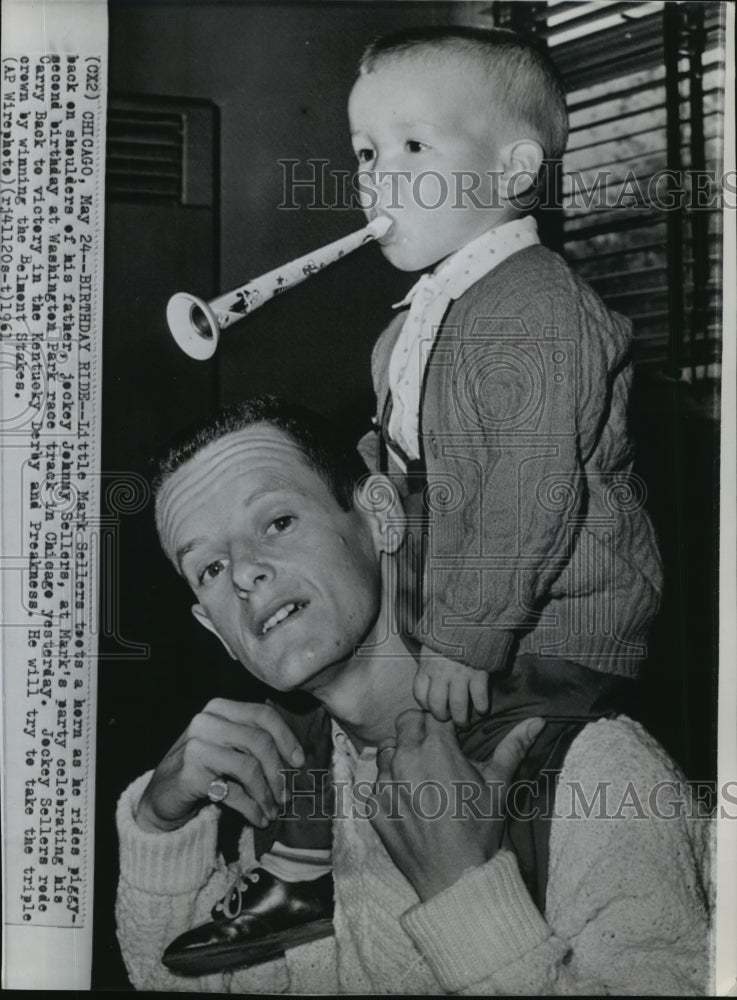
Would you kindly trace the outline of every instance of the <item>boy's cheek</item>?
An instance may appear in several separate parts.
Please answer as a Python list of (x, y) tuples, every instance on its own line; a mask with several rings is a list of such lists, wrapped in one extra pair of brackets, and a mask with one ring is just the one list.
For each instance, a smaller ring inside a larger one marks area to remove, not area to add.
[(424, 171), (415, 177), (408, 194), (411, 201), (417, 209), (430, 212), (436, 212), (449, 204), (452, 196), (452, 189), (451, 184), (445, 176), (435, 171)]

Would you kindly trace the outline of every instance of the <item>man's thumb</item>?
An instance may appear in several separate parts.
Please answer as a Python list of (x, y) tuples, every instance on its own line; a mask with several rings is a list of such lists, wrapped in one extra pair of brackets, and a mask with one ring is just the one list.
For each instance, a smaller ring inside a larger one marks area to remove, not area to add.
[(497, 748), (494, 754), (493, 760), (498, 777), (503, 781), (509, 781), (515, 773), (530, 747), (545, 725), (545, 720), (541, 718), (527, 719), (517, 725), (506, 735)]

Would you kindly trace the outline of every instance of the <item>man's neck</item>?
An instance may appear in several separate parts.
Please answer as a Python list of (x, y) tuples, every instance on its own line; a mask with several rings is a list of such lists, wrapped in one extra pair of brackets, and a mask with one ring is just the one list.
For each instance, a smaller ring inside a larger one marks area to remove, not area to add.
[(381, 741), (395, 736), (395, 719), (403, 711), (419, 707), (412, 694), (417, 661), (400, 637), (392, 635), (379, 640), (374, 633), (357, 651), (349, 661), (330, 673), (312, 692), (336, 721), (344, 728), (359, 752), (366, 745), (377, 746)]

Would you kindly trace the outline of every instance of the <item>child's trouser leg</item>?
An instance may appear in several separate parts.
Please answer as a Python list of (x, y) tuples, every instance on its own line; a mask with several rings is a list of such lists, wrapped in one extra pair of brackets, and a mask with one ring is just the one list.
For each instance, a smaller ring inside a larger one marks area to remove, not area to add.
[(291, 800), (282, 810), (282, 815), (266, 828), (255, 830), (255, 853), (261, 865), (285, 881), (300, 881), (318, 877), (330, 870), (330, 852), (332, 844), (332, 822), (333, 800), (330, 773), (332, 742), (330, 720), (325, 710), (319, 707), (306, 711), (298, 711), (274, 701), (273, 705), (295, 734), (305, 754), (305, 763), (297, 772), (288, 774), (288, 781), (292, 794)]
[(291, 802), (283, 809), (284, 815), (264, 829), (255, 828), (254, 845), (257, 864), (248, 868), (211, 911), (211, 920), (184, 933), (169, 945), (162, 959), (166, 966), (179, 974), (195, 976), (256, 963), (282, 954), (291, 947), (332, 935), (333, 895), (331, 856), (332, 787), (329, 780), (332, 745), (329, 717), (322, 709), (297, 712), (275, 705), (300, 742), (305, 754), (305, 764), (293, 778)]

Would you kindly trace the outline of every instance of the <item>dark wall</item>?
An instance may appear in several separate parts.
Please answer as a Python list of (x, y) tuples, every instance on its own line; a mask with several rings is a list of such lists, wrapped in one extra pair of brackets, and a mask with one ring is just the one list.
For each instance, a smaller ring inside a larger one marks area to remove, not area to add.
[[(110, 11), (111, 91), (209, 99), (219, 107), (221, 131), (220, 158), (220, 290), (226, 290), (364, 225), (361, 212), (347, 208), (283, 210), (285, 170), (279, 160), (300, 160), (295, 176), (310, 177), (309, 157), (329, 160), (328, 171), (354, 169), (345, 107), (361, 51), (375, 35), (404, 25), (463, 18), (463, 4), (302, 4), (113, 4)], [(363, 250), (279, 301), (272, 302), (224, 337), (219, 357), (222, 402), (230, 402), (254, 391), (273, 390), (321, 410), (356, 422), (370, 414), (372, 405), (368, 363), (373, 342), (390, 315), (390, 304), (402, 296), (413, 280), (391, 269), (374, 247)], [(319, 202), (336, 204), (332, 184), (326, 185)], [(301, 188), (296, 202), (309, 203), (310, 192)]]
[(631, 409), (632, 432), (637, 446), (635, 469), (648, 485), (647, 506), (658, 536), (664, 571), (664, 588), (660, 612), (652, 627), (648, 645), (649, 656), (633, 711), (694, 780), (716, 780), (717, 768), (718, 615), (719, 545), (719, 424), (715, 409), (715, 385), (704, 384), (697, 393), (689, 384), (640, 374), (635, 384)]

